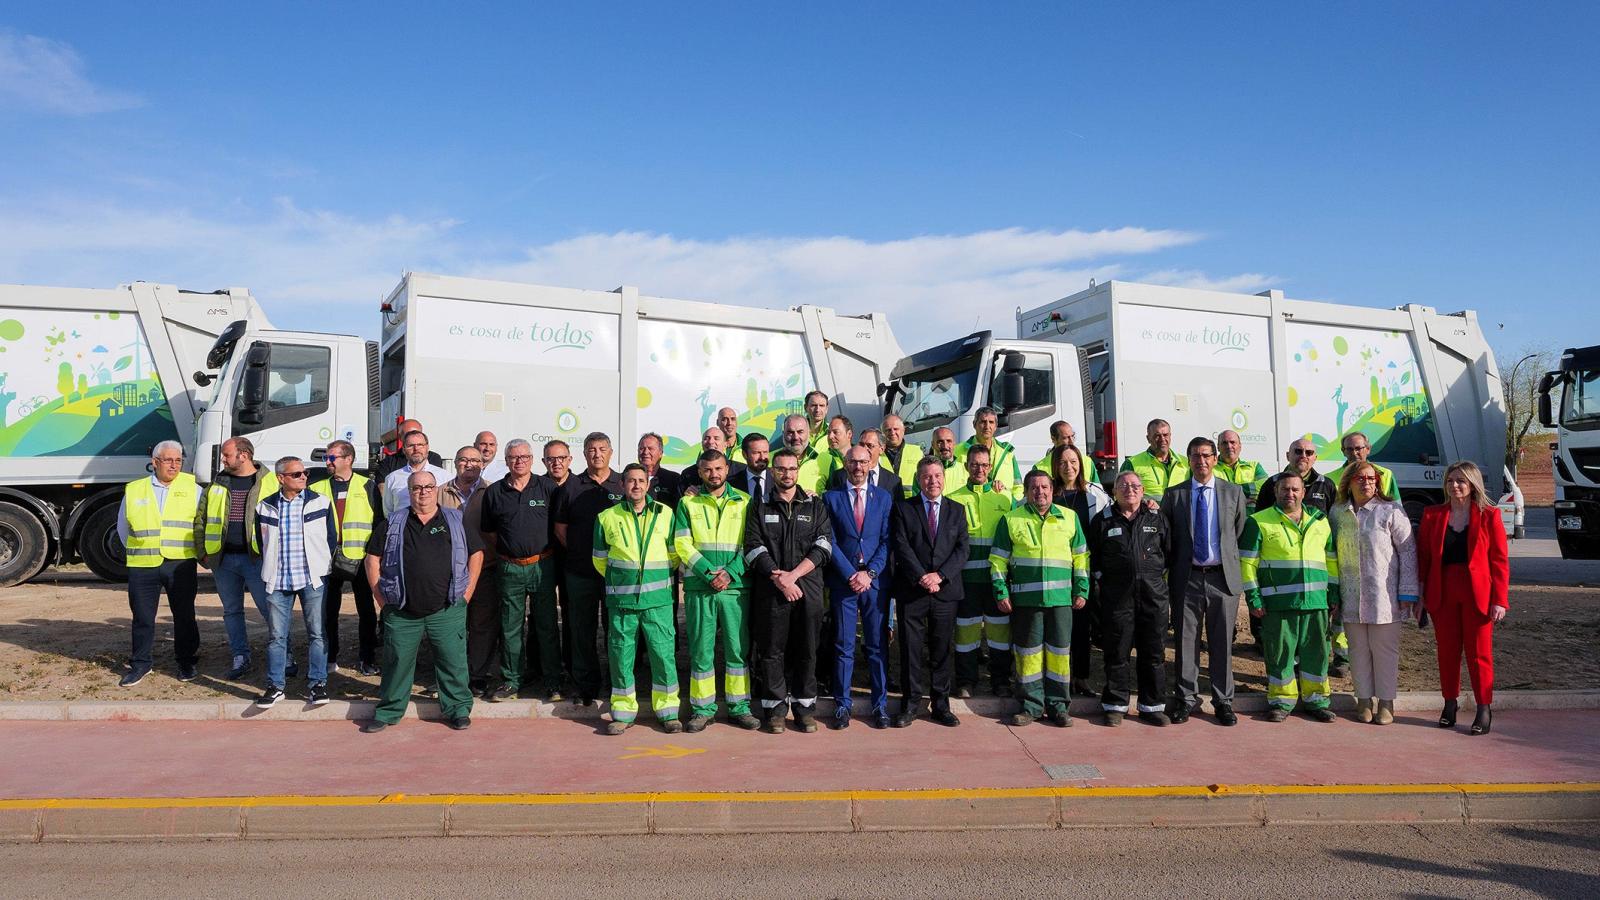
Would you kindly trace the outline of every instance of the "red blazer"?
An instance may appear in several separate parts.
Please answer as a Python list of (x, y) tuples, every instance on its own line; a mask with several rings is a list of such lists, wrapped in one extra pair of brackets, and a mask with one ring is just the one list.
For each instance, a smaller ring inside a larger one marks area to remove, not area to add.
[[(1468, 527), (1468, 569), (1472, 592), (1471, 600), (1481, 614), (1487, 615), (1490, 605), (1508, 608), (1509, 569), (1507, 544), (1499, 508), (1479, 508), (1471, 514)], [(1444, 602), (1442, 550), (1450, 512), (1448, 503), (1428, 507), (1424, 510), (1417, 541), (1418, 569), (1424, 605), (1431, 615), (1437, 615)]]

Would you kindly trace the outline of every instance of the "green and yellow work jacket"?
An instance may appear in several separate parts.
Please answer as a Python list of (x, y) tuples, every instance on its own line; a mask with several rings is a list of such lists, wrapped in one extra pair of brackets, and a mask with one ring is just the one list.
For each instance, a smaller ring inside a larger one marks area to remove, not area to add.
[(917, 465), (925, 454), (921, 448), (908, 442), (902, 445), (898, 469), (891, 465), (890, 457), (887, 451), (879, 457), (879, 463), (881, 467), (894, 473), (900, 478), (903, 498), (909, 498), (917, 494), (916, 475)]
[[(1023, 495), (1022, 474), (1012, 445), (997, 439), (989, 446), (991, 460), (990, 481), (1002, 481), (1014, 500), (1020, 500)], [(978, 440), (975, 436), (955, 446), (955, 460), (965, 468), (968, 453)]]
[(1302, 519), (1297, 524), (1276, 505), (1247, 517), (1239, 543), (1241, 574), (1249, 608), (1275, 612), (1328, 609), (1339, 603), (1337, 552), (1331, 525), (1327, 517), (1313, 507), (1302, 507)]
[(726, 590), (744, 590), (745, 563), (742, 551), (745, 522), (750, 500), (749, 495), (730, 486), (725, 486), (721, 497), (702, 492), (682, 498), (673, 514), (672, 529), (674, 550), (683, 567), (685, 591), (712, 592), (711, 580), (719, 570), (727, 573), (732, 582)]
[(1192, 476), (1186, 460), (1176, 452), (1169, 450), (1168, 461), (1163, 463), (1147, 450), (1125, 460), (1119, 471), (1131, 471), (1138, 474), (1144, 486), (1146, 496), (1159, 503), (1166, 490), (1181, 484)]
[(670, 573), (679, 563), (671, 538), (673, 510), (660, 502), (647, 500), (642, 510), (636, 513), (627, 499), (601, 512), (595, 522), (592, 556), (593, 565), (603, 578), (608, 608), (635, 611), (673, 605), (674, 600)]
[(973, 584), (987, 584), (991, 582), (989, 557), (995, 534), (1002, 520), (1015, 505), (1010, 494), (995, 491), (989, 483), (974, 488), (970, 483), (944, 495), (965, 508), (969, 537), (969, 557), (963, 568), (963, 582)]
[(1214, 474), (1219, 478), (1240, 487), (1248, 499), (1254, 500), (1259, 493), (1268, 476), (1267, 470), (1259, 464), (1240, 458), (1230, 465), (1219, 460), (1214, 465)]
[(1048, 608), (1074, 605), (1076, 598), (1087, 599), (1089, 592), (1089, 557), (1085, 535), (1075, 512), (1054, 504), (1042, 515), (1030, 506), (1019, 504), (1004, 516), (995, 533), (989, 559), (996, 600), (1009, 599), (1014, 606)]

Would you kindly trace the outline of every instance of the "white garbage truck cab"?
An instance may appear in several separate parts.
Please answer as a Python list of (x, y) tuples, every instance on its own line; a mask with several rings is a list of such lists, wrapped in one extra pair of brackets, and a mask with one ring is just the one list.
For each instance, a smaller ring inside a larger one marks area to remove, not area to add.
[(1557, 540), (1564, 559), (1600, 559), (1600, 345), (1563, 350), (1557, 371), (1545, 373), (1539, 385), (1538, 418), (1545, 427), (1555, 429), (1557, 440), (1552, 446)]

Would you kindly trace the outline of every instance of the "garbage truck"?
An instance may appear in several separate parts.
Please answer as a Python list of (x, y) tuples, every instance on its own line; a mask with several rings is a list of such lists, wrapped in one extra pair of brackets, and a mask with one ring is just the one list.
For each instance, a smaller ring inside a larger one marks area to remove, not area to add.
[(652, 431), (663, 437), (663, 466), (686, 467), (698, 456), (702, 431), (714, 425), (719, 408), (737, 410), (739, 432), (777, 436), (783, 415), (802, 412), (805, 394), (818, 389), (830, 397), (830, 413), (851, 416), (857, 429), (876, 423), (878, 387), (902, 353), (883, 313), (846, 315), (809, 304), (786, 310), (647, 296), (631, 285), (604, 292), (414, 272), (406, 274), (382, 302), (380, 436), (390, 441), (399, 422), (410, 417), (423, 423), (433, 446), (445, 455), (473, 441), (479, 430), (494, 431), (502, 447), (512, 438), (567, 441), (579, 452), (586, 434), (601, 431), (613, 438), (615, 466), (633, 460), (637, 436)]
[(1050, 423), (1060, 417), (1072, 422), (1104, 479), (1126, 458), (1145, 449), (1145, 424), (1153, 418), (1167, 419), (1179, 454), (1190, 437), (1233, 429), (1241, 435), (1244, 456), (1279, 471), (1289, 443), (1304, 436), (1314, 442), (1322, 472), (1343, 465), (1340, 437), (1359, 430), (1372, 444), (1371, 459), (1393, 470), (1403, 502), (1415, 518), (1426, 504), (1441, 501), (1444, 466), (1458, 459), (1474, 460), (1483, 470), (1491, 497), (1512, 505), (1519, 494), (1501, 459), (1506, 422), (1498, 368), (1473, 311), (1443, 313), (1416, 303), (1385, 309), (1288, 299), (1279, 291), (1249, 294), (1111, 281), (1031, 309), (1017, 310), (1015, 339), (979, 332), (905, 359), (885, 386), (884, 408), (907, 419), (908, 439), (926, 445), (936, 427), (950, 426), (960, 441), (971, 435), (975, 410), (988, 405), (1000, 412), (999, 435), (1014, 444), (1024, 465), (1048, 452)]
[(1556, 430), (1556, 442), (1552, 445), (1557, 539), (1563, 559), (1600, 559), (1600, 345), (1563, 350), (1557, 370), (1543, 374), (1538, 387), (1538, 418), (1542, 425)]
[(376, 398), (377, 345), (353, 336), (275, 330), (247, 289), (189, 292), (171, 285), (137, 282), (106, 290), (0, 284), (0, 588), (28, 580), (50, 565), (81, 561), (103, 579), (125, 579), (124, 553), (114, 525), (124, 483), (149, 473), (152, 447), (165, 440), (178, 440), (185, 448), (186, 470), (207, 483), (220, 466), (220, 444), (230, 436), (249, 436), (261, 462), (295, 454), (315, 463), (335, 436), (350, 440), (365, 457)]

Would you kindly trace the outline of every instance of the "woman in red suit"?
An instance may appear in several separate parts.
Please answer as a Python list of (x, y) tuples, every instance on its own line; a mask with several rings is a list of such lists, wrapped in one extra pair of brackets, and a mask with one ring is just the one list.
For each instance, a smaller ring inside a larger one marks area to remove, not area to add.
[(1507, 544), (1499, 510), (1489, 500), (1479, 468), (1469, 460), (1450, 465), (1444, 474), (1447, 502), (1424, 510), (1417, 543), (1423, 603), (1435, 625), (1442, 696), (1446, 699), (1438, 726), (1455, 726), (1463, 650), (1476, 705), (1472, 736), (1491, 732), (1493, 677), (1492, 652), (1492, 626), (1503, 620), (1508, 610), (1509, 573)]

